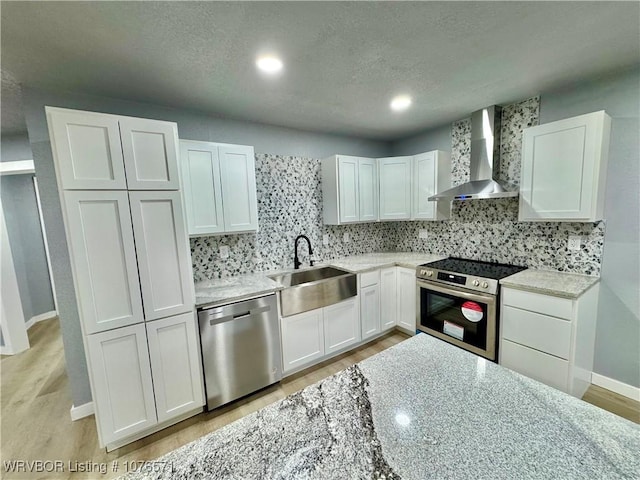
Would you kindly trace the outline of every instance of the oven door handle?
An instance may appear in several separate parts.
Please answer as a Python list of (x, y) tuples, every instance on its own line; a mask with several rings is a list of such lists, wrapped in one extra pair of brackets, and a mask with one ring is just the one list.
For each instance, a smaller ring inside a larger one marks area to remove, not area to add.
[(496, 296), (492, 295), (477, 294), (464, 290), (450, 286), (444, 287), (430, 283), (419, 281), (416, 282), (418, 287), (450, 295), (455, 295), (472, 301), (476, 301), (490, 305), (495, 305), (496, 301)]

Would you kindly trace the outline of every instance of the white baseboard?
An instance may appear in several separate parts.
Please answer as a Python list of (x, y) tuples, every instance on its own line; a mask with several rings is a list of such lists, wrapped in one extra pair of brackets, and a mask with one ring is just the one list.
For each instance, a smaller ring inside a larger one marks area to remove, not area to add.
[(71, 420), (75, 421), (80, 419), (94, 414), (94, 407), (93, 402), (89, 402), (84, 404), (77, 407), (73, 405), (70, 410)]
[(632, 386), (614, 379), (595, 373), (592, 373), (591, 383), (636, 401), (640, 401), (640, 388)]
[(28, 320), (25, 324), (27, 330), (31, 328), (34, 324), (44, 320), (47, 320), (53, 318), (57, 316), (57, 312), (55, 310), (53, 311), (45, 312), (45, 313), (37, 315)]

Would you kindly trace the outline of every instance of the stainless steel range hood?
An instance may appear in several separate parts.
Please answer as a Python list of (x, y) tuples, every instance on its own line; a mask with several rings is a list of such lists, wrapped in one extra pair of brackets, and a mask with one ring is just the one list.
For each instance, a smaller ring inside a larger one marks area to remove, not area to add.
[(427, 198), (429, 201), (440, 200), (465, 200), (514, 197), (518, 196), (518, 188), (496, 178), (499, 172), (500, 162), (500, 146), (501, 106), (491, 106), (473, 113), (471, 119), (471, 148), (470, 171), (470, 181)]

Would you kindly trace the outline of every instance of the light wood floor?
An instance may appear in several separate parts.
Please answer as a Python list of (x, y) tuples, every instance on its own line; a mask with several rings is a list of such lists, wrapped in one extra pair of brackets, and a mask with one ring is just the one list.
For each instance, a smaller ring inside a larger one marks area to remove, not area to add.
[[(287, 378), (278, 385), (270, 387), (239, 401), (210, 413), (203, 413), (141, 440), (109, 453), (98, 447), (96, 428), (93, 416), (73, 422), (70, 418), (71, 399), (64, 364), (63, 350), (57, 318), (38, 323), (29, 330), (30, 350), (15, 356), (3, 356), (0, 364), (1, 390), (0, 452), (2, 460), (63, 460), (65, 467), (65, 473), (19, 474), (8, 474), (0, 467), (1, 478), (113, 478), (125, 472), (125, 462), (154, 459), (225, 425), (369, 357), (406, 339), (406, 335), (397, 332)], [(640, 423), (640, 404), (593, 385), (585, 395), (584, 400)], [(69, 473), (68, 461), (84, 463), (88, 462), (107, 463), (109, 472), (105, 475), (95, 471), (91, 473)], [(119, 468), (115, 473), (112, 468), (116, 459)]]

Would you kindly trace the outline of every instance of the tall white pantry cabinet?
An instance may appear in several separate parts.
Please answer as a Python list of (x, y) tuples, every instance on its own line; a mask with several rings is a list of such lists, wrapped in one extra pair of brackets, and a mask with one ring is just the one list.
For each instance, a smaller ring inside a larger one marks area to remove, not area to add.
[(100, 444), (112, 450), (201, 411), (204, 399), (194, 307), (194, 296), (188, 239), (179, 188), (177, 127), (175, 123), (48, 107), (46, 111), (80, 318), (82, 327)]

